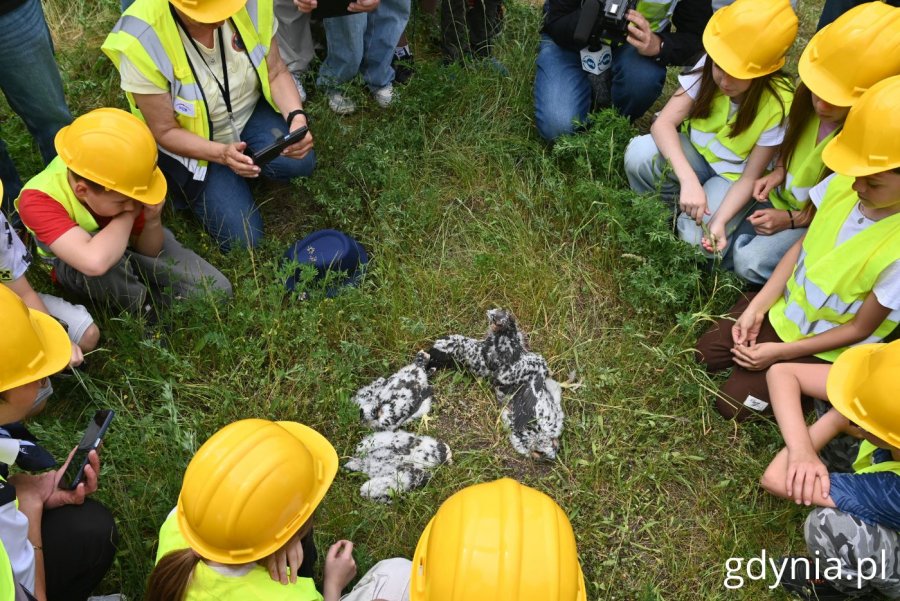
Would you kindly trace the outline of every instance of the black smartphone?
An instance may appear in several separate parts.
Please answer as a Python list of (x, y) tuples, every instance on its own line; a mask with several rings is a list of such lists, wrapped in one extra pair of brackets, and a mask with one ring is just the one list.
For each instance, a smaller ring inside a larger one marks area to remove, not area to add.
[(88, 455), (90, 451), (98, 448), (115, 414), (114, 410), (100, 410), (95, 412), (63, 476), (59, 482), (59, 487), (63, 489), (74, 490), (83, 479), (84, 469), (88, 462)]
[(308, 131), (308, 127), (304, 126), (276, 139), (271, 145), (257, 152), (252, 152), (250, 155), (256, 165), (260, 166), (264, 165), (278, 157), (285, 148), (303, 139), (306, 135)]

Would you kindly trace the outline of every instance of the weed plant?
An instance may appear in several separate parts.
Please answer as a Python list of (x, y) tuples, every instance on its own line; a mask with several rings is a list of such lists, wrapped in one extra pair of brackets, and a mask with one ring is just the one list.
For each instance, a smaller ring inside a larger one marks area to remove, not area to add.
[[(127, 317), (97, 314), (104, 341), (74, 376), (59, 378), (49, 407), (30, 427), (62, 458), (95, 408), (108, 407), (118, 412), (104, 447), (100, 499), (114, 509), (121, 533), (121, 549), (103, 588), (138, 599), (153, 564), (157, 529), (176, 502), (183, 472), (195, 449), (219, 427), (249, 416), (302, 421), (324, 432), (344, 458), (366, 433), (349, 398), (357, 388), (408, 363), (415, 351), (445, 333), (483, 334), (486, 308), (510, 307), (559, 380), (575, 371), (583, 386), (563, 394), (567, 420), (558, 462), (538, 464), (515, 454), (505, 437), (490, 389), (457, 373), (441, 373), (435, 378), (436, 402), (427, 432), (451, 444), (455, 463), (439, 469), (429, 485), (384, 507), (359, 498), (360, 478), (341, 472), (317, 515), (316, 535), (320, 550), (339, 537), (356, 541), (360, 574), (380, 558), (411, 555), (419, 534), (443, 499), (466, 485), (509, 475), (549, 493), (566, 509), (575, 528), (590, 600), (759, 599), (773, 595), (759, 582), (731, 592), (722, 587), (726, 559), (803, 552), (801, 528), (804, 512), (762, 493), (756, 481), (781, 441), (772, 423), (730, 424), (711, 414), (713, 381), (695, 366), (691, 349), (698, 333), (733, 302), (738, 292), (731, 277), (706, 270), (704, 258), (672, 237), (672, 214), (651, 196), (637, 197), (627, 189), (622, 166), (623, 147), (638, 130), (609, 111), (595, 116), (593, 128), (548, 148), (533, 129), (532, 90), (540, 13), (537, 7), (511, 3), (498, 54), (512, 75), (503, 78), (483, 64), (440, 67), (430, 20), (414, 15), (410, 31), (417, 58), (417, 74), (386, 112), (378, 109), (360, 86), (351, 92), (363, 106), (356, 116), (332, 116), (320, 93), (308, 102), (319, 164), (314, 177), (288, 185), (257, 185), (269, 238), (255, 251), (220, 255), (191, 218), (167, 208), (166, 221), (183, 240), (221, 268), (235, 284), (235, 299), (223, 309), (207, 298), (169, 308), (162, 315), (168, 326), (146, 337), (141, 323)], [(102, 105), (123, 105), (116, 73), (97, 47), (118, 16), (114, 3), (50, 0), (44, 5), (54, 32), (71, 108), (77, 114)], [(330, 299), (309, 277), (302, 280), (306, 302), (284, 293), (281, 255), (289, 243), (323, 226), (339, 228), (360, 239), (373, 259), (362, 286)], [(24, 177), (41, 168), (26, 132), (4, 104), (0, 126)], [(802, 15), (807, 34), (819, 12), (816, 1)]]

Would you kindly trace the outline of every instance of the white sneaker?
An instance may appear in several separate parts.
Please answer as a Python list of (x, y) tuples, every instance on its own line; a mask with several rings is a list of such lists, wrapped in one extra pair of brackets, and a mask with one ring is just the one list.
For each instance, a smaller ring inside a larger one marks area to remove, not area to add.
[(301, 72), (290, 72), (293, 78), (298, 92), (300, 97), (301, 103), (305, 103), (307, 99), (307, 94), (304, 87), (302, 83), (303, 73)]
[(339, 115), (348, 115), (352, 113), (356, 110), (356, 105), (354, 101), (337, 90), (328, 93), (328, 103), (332, 111)]
[(393, 100), (393, 84), (388, 84), (388, 85), (373, 91), (372, 94), (377, 104), (382, 108), (388, 108), (391, 104)]

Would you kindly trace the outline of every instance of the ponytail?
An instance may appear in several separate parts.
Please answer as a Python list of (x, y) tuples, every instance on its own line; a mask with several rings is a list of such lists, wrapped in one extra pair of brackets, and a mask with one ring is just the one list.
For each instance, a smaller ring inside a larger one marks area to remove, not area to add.
[(167, 553), (155, 566), (148, 580), (145, 601), (183, 601), (193, 572), (200, 558), (192, 549), (188, 548)]

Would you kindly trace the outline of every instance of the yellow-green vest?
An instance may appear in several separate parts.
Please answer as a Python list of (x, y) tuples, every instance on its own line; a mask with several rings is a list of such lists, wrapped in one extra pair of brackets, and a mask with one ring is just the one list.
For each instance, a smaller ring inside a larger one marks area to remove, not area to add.
[(789, 109), (792, 98), (792, 92), (788, 82), (776, 76), (772, 81), (778, 97), (766, 90), (760, 100), (755, 118), (750, 126), (742, 133), (734, 137), (729, 136), (737, 111), (729, 117), (730, 99), (717, 90), (712, 102), (709, 115), (703, 119), (695, 118), (686, 120), (682, 128), (688, 135), (693, 146), (707, 161), (717, 174), (733, 181), (737, 180), (744, 171), (747, 159), (760, 137), (765, 131), (782, 123)]
[[(183, 601), (322, 601), (324, 597), (316, 590), (313, 580), (309, 578), (298, 578), (296, 583), (285, 585), (272, 580), (267, 570), (262, 565), (254, 565), (246, 575), (236, 577), (221, 574), (200, 560), (192, 573), (190, 584)], [(161, 527), (156, 562), (169, 552), (184, 549), (189, 546), (178, 528), (176, 515), (173, 510)]]
[(769, 196), (769, 200), (775, 208), (783, 210), (803, 210), (809, 202), (809, 191), (823, 179), (824, 165), (821, 156), (823, 149), (838, 132), (840, 128), (836, 128), (818, 143), (816, 141), (821, 120), (815, 115), (807, 121), (791, 157), (790, 164), (786, 166), (786, 177), (784, 185), (772, 191)]
[[(212, 139), (211, 122), (202, 89), (196, 79), (167, 0), (136, 0), (121, 17), (101, 47), (118, 69), (123, 55), (154, 85), (170, 91), (176, 120), (185, 129), (207, 139)], [(262, 94), (273, 108), (279, 111), (271, 95), (266, 59), (272, 41), (274, 18), (272, 0), (248, 0), (246, 5), (230, 19), (239, 34), (259, 78)], [(192, 173), (195, 180), (206, 180), (207, 161), (178, 156), (160, 147), (160, 151), (178, 160)], [(125, 93), (132, 112), (142, 118), (131, 93)]]
[[(68, 170), (61, 158), (56, 157), (44, 170), (29, 180), (24, 186), (22, 191), (35, 190), (42, 192), (60, 203), (66, 210), (69, 216), (82, 228), (90, 234), (94, 234), (100, 229), (95, 219), (84, 204), (78, 200), (68, 181), (67, 175)], [(39, 242), (33, 231), (29, 229), (37, 243), (39, 254), (46, 257), (54, 257), (49, 248)], [(21, 196), (14, 201), (18, 210)]]
[(636, 9), (639, 12), (647, 19), (650, 25), (650, 29), (655, 32), (665, 30), (670, 24), (672, 15), (679, 0), (639, 0)]
[(900, 461), (891, 460), (878, 463), (873, 463), (873, 455), (879, 449), (875, 445), (864, 439), (860, 444), (857, 458), (852, 467), (855, 473), (860, 474), (864, 474), (884, 472), (891, 472), (900, 475)]
[(16, 586), (12, 569), (7, 553), (1, 542), (0, 544), (0, 601), (13, 601), (16, 596)]
[[(819, 334), (852, 320), (875, 285), (880, 274), (895, 261), (900, 260), (900, 213), (880, 220), (836, 247), (836, 241), (841, 228), (859, 200), (852, 188), (854, 178), (835, 174), (829, 184), (821, 204), (804, 240), (798, 261), (782, 295), (769, 311), (769, 319), (778, 336), (787, 343)], [(880, 342), (897, 326), (897, 322), (888, 318), (867, 338), (858, 344)], [(820, 358), (833, 362), (847, 347), (816, 354)]]

